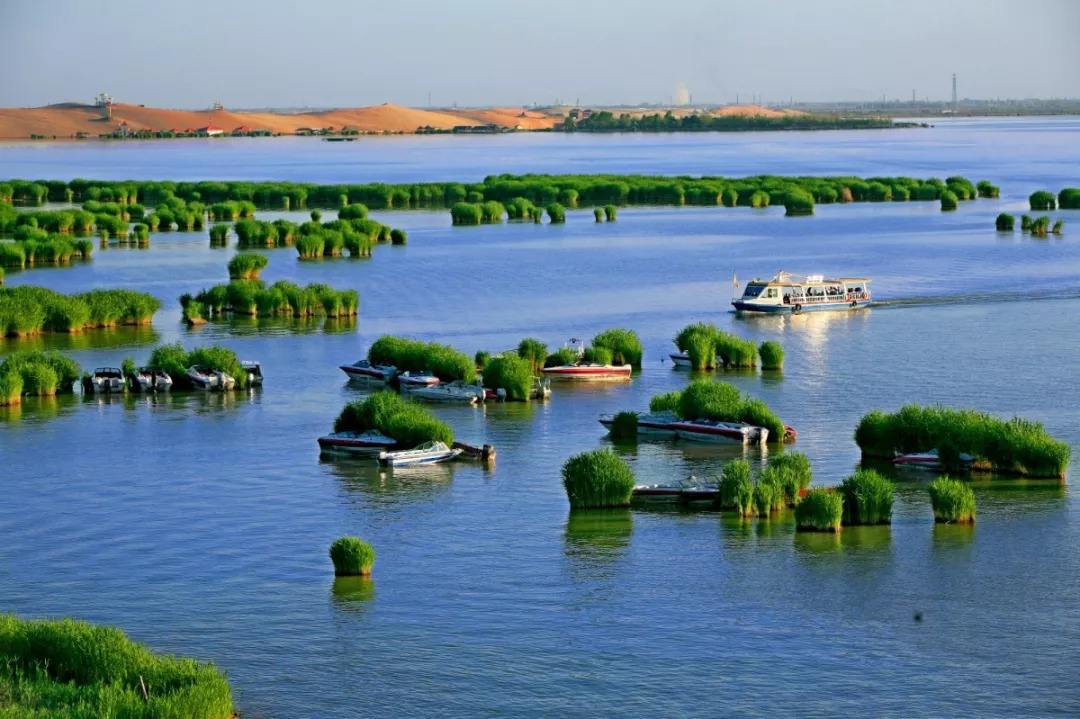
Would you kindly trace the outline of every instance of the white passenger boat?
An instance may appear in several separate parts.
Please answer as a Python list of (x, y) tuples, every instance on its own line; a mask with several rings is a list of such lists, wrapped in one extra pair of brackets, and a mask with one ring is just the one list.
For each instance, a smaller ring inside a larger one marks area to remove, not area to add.
[(437, 441), (432, 441), (410, 450), (398, 451), (383, 451), (378, 456), (379, 463), (384, 465), (394, 467), (434, 464), (452, 460), (462, 453), (462, 449), (449, 447), (444, 443)]
[(412, 398), (430, 402), (455, 403), (475, 404), (484, 402), (487, 393), (482, 386), (475, 384), (470, 384), (460, 381), (445, 383), (413, 385), (404, 383), (400, 385), (402, 393)]
[(135, 377), (135, 381), (139, 390), (143, 392), (147, 392), (156, 391), (161, 392), (170, 390), (173, 384), (173, 380), (169, 374), (160, 368), (146, 367), (141, 367), (136, 372)]
[(193, 366), (187, 370), (186, 374), (195, 389), (207, 391), (225, 391), (235, 389), (235, 379), (230, 375), (222, 371), (205, 367)]
[(245, 360), (240, 362), (242, 369), (247, 373), (248, 383), (248, 387), (261, 386), (263, 383), (263, 375), (260, 363), (258, 362)]
[(545, 367), (541, 370), (544, 376), (553, 380), (570, 381), (627, 381), (631, 379), (632, 368), (630, 364), (618, 365), (583, 364), (572, 364), (549, 367)]
[[(681, 420), (672, 412), (658, 412), (656, 413), (646, 413), (638, 415), (637, 432), (639, 436), (670, 439), (677, 438), (677, 433), (674, 425)], [(614, 423), (614, 415), (602, 415), (598, 421), (610, 431)]]
[(397, 380), (401, 388), (409, 387), (432, 386), (440, 383), (440, 378), (428, 371), (407, 371), (397, 376)]
[(108, 367), (101, 367), (95, 369), (91, 375), (91, 384), (95, 393), (124, 393), (126, 385), (122, 371), (118, 368)]
[(362, 359), (350, 365), (341, 365), (340, 369), (347, 374), (350, 380), (362, 380), (376, 382), (389, 382), (397, 373), (396, 367), (388, 365), (379, 365), (373, 364), (366, 359)]
[(738, 312), (786, 313), (795, 314), (810, 311), (855, 309), (867, 307), (871, 304), (870, 280), (866, 278), (826, 278), (822, 275), (800, 276), (781, 271), (770, 280), (755, 279), (748, 282), (742, 296), (731, 302)]
[(318, 443), (322, 452), (347, 454), (361, 456), (377, 456), (381, 453), (396, 446), (396, 441), (376, 431), (363, 432), (365, 433), (343, 432), (336, 432), (326, 436), (318, 438)]
[(769, 429), (741, 423), (699, 419), (700, 420), (680, 420), (671, 424), (670, 428), (674, 430), (679, 438), (688, 441), (718, 443), (756, 444), (764, 444), (768, 441)]

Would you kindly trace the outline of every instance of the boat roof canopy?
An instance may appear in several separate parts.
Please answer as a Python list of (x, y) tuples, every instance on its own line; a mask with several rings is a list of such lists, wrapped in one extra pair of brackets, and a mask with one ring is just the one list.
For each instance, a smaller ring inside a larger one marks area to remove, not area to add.
[(858, 283), (869, 284), (871, 279), (863, 277), (851, 277), (827, 278), (822, 275), (797, 275), (781, 271), (768, 281), (757, 278), (753, 279), (749, 284), (762, 284), (782, 286), (799, 286), (823, 284)]

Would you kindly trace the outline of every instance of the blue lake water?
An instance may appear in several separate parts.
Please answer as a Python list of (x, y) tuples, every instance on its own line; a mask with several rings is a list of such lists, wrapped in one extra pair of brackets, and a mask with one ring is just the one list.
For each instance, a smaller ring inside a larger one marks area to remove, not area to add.
[[(566, 226), (515, 224), (454, 229), (446, 212), (375, 213), (410, 234), (406, 247), (378, 246), (371, 260), (300, 263), (292, 249), (271, 250), (264, 277), (357, 288), (362, 308), (356, 324), (241, 322), (183, 328), (176, 297), (225, 280), (232, 249), (210, 249), (205, 233), (156, 233), (149, 249), (100, 249), (89, 264), (8, 274), (7, 284), (39, 284), (66, 292), (117, 285), (154, 293), (164, 302), (152, 328), (0, 342), (0, 354), (22, 347), (63, 347), (85, 367), (145, 359), (158, 341), (220, 342), (265, 365), (266, 388), (237, 396), (34, 400), (0, 413), (0, 610), (31, 616), (68, 615), (121, 626), (156, 649), (211, 659), (227, 671), (244, 717), (635, 715), (1075, 715), (1080, 712), (1080, 554), (1080, 504), (1068, 483), (976, 479), (976, 527), (934, 526), (923, 476), (900, 476), (892, 527), (847, 528), (839, 538), (795, 534), (792, 517), (747, 523), (726, 515), (641, 510), (570, 515), (558, 474), (562, 461), (575, 452), (608, 445), (598, 414), (646, 407), (651, 395), (683, 387), (691, 378), (664, 361), (674, 334), (690, 321), (707, 320), (755, 340), (779, 339), (788, 353), (782, 378), (742, 371), (722, 377), (772, 405), (800, 434), (796, 447), (813, 461), (816, 485), (838, 484), (858, 464), (853, 427), (866, 410), (932, 401), (1034, 418), (1079, 450), (1080, 211), (1048, 213), (1066, 220), (1066, 235), (1043, 240), (992, 229), (998, 211), (1024, 212), (1030, 191), (1080, 185), (1080, 120), (1044, 118), (944, 121), (932, 129), (855, 132), (592, 136), (389, 137), (330, 144), (307, 138), (121, 143), (0, 143), (0, 176), (46, 178), (284, 179), (315, 182), (469, 180), (500, 172), (620, 172), (706, 174), (965, 175), (1002, 185), (1002, 200), (979, 200), (942, 214), (934, 202), (820, 206), (811, 218), (784, 218), (782, 209), (626, 208), (614, 224), (594, 224), (589, 210), (570, 213)], [(385, 332), (448, 342), (465, 351), (507, 349), (529, 334), (554, 345), (613, 326), (633, 327), (646, 343), (646, 364), (630, 385), (557, 389), (548, 403), (434, 409), (464, 440), (497, 445), (495, 468), (461, 464), (411, 472), (384, 472), (365, 462), (321, 461), (315, 443), (345, 402), (361, 396), (338, 369)], [(732, 282), (781, 270), (870, 275), (883, 306), (854, 313), (747, 319), (728, 313)], [(646, 443), (618, 447), (643, 481), (712, 474), (740, 451)], [(379, 554), (370, 582), (334, 581), (325, 548), (345, 532), (370, 539)]]

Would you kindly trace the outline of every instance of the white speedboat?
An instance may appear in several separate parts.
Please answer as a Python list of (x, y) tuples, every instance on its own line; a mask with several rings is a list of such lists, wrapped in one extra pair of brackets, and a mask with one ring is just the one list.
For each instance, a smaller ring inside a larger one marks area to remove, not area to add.
[(741, 423), (699, 419), (697, 420), (679, 420), (668, 426), (674, 430), (679, 438), (688, 441), (719, 443), (756, 444), (764, 444), (768, 441), (769, 429)]
[(160, 368), (146, 367), (141, 367), (136, 372), (135, 377), (135, 381), (138, 387), (141, 392), (149, 392), (156, 391), (160, 392), (169, 391), (173, 384), (172, 377), (166, 372)]
[(676, 368), (691, 368), (692, 366), (691, 360), (688, 354), (679, 352), (681, 353), (672, 353), (668, 355)]
[(400, 387), (409, 387), (432, 386), (440, 383), (440, 378), (428, 371), (407, 371), (397, 376), (397, 380)]
[(781, 271), (769, 280), (754, 279), (748, 282), (742, 296), (731, 302), (738, 312), (758, 312), (778, 314), (797, 314), (808, 311), (858, 309), (871, 305), (870, 279), (866, 278), (826, 278), (822, 275), (800, 276)]
[(400, 385), (402, 393), (412, 398), (430, 402), (457, 403), (473, 404), (485, 402), (486, 392), (482, 386), (458, 381), (447, 383), (413, 385), (405, 383)]
[(235, 379), (230, 375), (222, 371), (205, 367), (193, 366), (187, 370), (187, 377), (195, 389), (207, 391), (227, 391), (235, 388)]
[(317, 438), (321, 451), (361, 456), (376, 456), (383, 452), (396, 446), (396, 441), (376, 431), (369, 431), (364, 433), (344, 432), (336, 432), (326, 436)]
[(122, 371), (118, 368), (106, 367), (101, 367), (95, 369), (91, 375), (91, 383), (95, 393), (124, 393), (126, 385)]
[(340, 366), (340, 369), (347, 374), (350, 380), (358, 380), (374, 382), (389, 382), (397, 373), (397, 368), (389, 365), (379, 365), (373, 364), (366, 359), (362, 359), (352, 364)]
[(656, 502), (676, 502), (681, 504), (702, 503), (714, 504), (719, 498), (719, 488), (716, 482), (705, 482), (692, 475), (686, 479), (674, 481), (666, 484), (636, 485), (632, 491), (632, 498), (639, 501)]
[[(938, 471), (944, 468), (937, 449), (924, 452), (916, 452), (896, 455), (891, 462), (896, 466), (933, 471)], [(966, 453), (959, 453), (959, 461), (961, 465), (968, 466), (974, 462), (974, 457)]]
[(410, 450), (398, 451), (385, 451), (380, 453), (378, 457), (380, 464), (393, 467), (411, 466), (441, 463), (455, 458), (462, 453), (462, 449), (449, 447), (442, 442), (432, 441)]
[(242, 368), (247, 374), (249, 387), (260, 386), (263, 384), (263, 376), (260, 363), (255, 361), (249, 361), (245, 360), (240, 363)]
[(630, 381), (632, 370), (631, 364), (617, 365), (583, 364), (571, 364), (547, 367), (541, 370), (545, 377), (553, 380), (570, 381)]
[[(639, 436), (669, 439), (674, 439), (678, 436), (674, 425), (681, 420), (672, 412), (658, 412), (656, 413), (646, 413), (638, 415), (637, 432)], [(601, 424), (610, 430), (614, 423), (614, 415), (602, 415), (599, 420)]]

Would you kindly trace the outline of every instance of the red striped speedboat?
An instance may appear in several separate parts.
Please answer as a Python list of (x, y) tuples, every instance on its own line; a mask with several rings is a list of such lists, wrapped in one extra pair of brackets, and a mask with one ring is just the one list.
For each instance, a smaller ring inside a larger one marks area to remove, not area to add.
[(318, 443), (322, 451), (356, 455), (372, 456), (376, 457), (381, 453), (396, 446), (398, 442), (375, 431), (363, 432), (365, 433), (343, 432), (336, 432), (326, 436), (318, 438)]
[(768, 429), (745, 424), (710, 420), (682, 420), (669, 425), (681, 440), (718, 443), (757, 444), (763, 444), (767, 442), (769, 433)]
[(542, 369), (544, 376), (554, 380), (591, 381), (627, 381), (631, 379), (632, 368), (630, 364), (618, 365), (577, 364), (548, 367)]
[(397, 373), (397, 369), (393, 366), (373, 364), (366, 359), (362, 359), (350, 365), (343, 365), (339, 368), (348, 375), (350, 379), (382, 382), (386, 382), (393, 378)]

